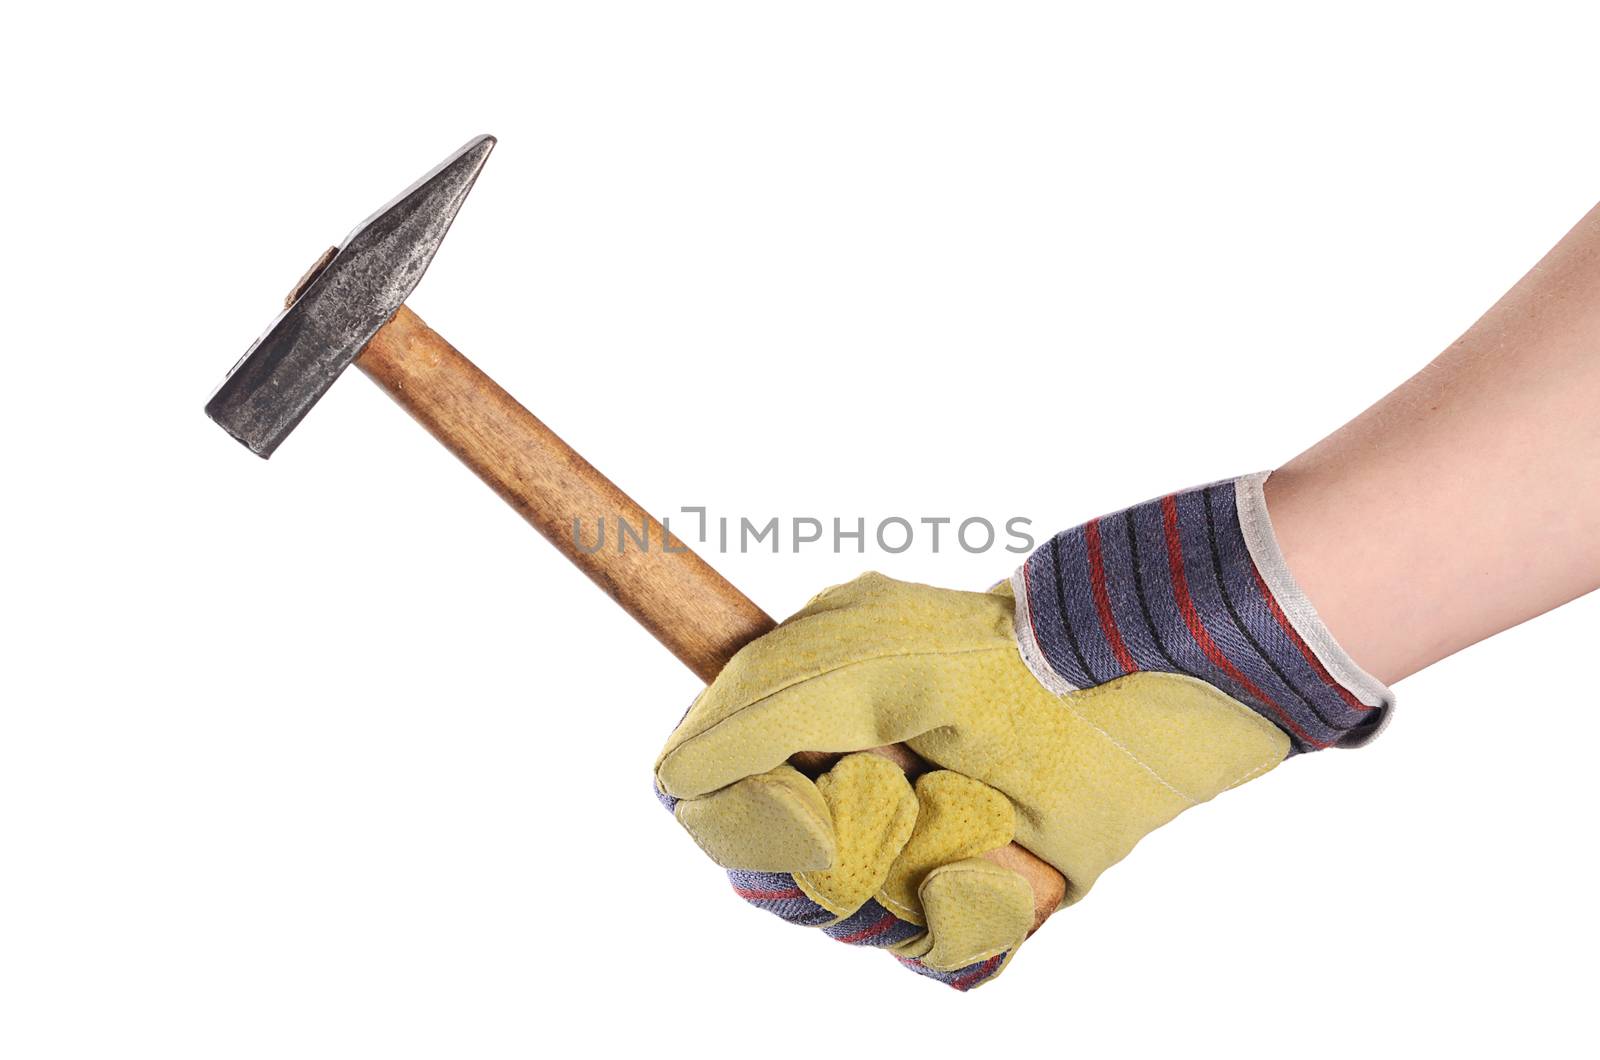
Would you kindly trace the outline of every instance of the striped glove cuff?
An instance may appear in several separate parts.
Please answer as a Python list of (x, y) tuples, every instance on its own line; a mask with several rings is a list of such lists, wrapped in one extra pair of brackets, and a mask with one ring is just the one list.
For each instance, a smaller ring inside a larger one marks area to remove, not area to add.
[(1295, 752), (1364, 744), (1382, 728), (1394, 703), (1390, 690), (1360, 669), (1335, 642), (1286, 567), (1267, 514), (1263, 491), (1266, 472), (1158, 498), (1063, 532), (1031, 554), (1012, 580), (1017, 601), (1016, 632), (1023, 657), (1035, 677), (1057, 694), (1089, 688), (1137, 671), (1174, 672), (1200, 678), (1255, 710), (1290, 735)]

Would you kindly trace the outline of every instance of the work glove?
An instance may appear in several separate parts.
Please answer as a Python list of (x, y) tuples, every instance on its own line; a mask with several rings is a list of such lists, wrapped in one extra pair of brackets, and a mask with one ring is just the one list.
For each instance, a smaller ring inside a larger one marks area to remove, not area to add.
[[(1025, 879), (987, 857), (1013, 840), (1059, 870), (1068, 881), (1064, 904), (1075, 902), (1143, 836), (1185, 810), (1270, 770), (1293, 752), (1365, 742), (1386, 716), (1392, 697), (1339, 650), (1289, 576), (1266, 517), (1259, 475), (1164, 497), (1064, 532), (1033, 554), (1003, 590), (977, 594), (902, 582), (874, 573), (825, 591), (772, 632), (742, 649), (692, 706), (655, 763), (658, 792), (699, 845), (730, 872), (736, 891), (755, 904), (849, 942), (886, 947), (911, 968), (965, 990), (999, 974), (1032, 927), (1032, 896)], [(912, 781), (881, 757), (855, 752), (902, 741), (935, 768)], [(813, 781), (785, 762), (801, 751), (843, 752), (846, 756)]]

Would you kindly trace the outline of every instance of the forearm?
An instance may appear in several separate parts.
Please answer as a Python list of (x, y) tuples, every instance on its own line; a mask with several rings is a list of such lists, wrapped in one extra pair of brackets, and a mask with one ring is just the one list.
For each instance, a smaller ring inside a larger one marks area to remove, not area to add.
[(1600, 213), (1598, 206), (1461, 338), (1422, 371), (1342, 428), (1274, 473), (1265, 486), (1269, 511), (1289, 568), (1337, 640), (1363, 668), (1385, 683), (1399, 680), (1471, 644), (1600, 587)]

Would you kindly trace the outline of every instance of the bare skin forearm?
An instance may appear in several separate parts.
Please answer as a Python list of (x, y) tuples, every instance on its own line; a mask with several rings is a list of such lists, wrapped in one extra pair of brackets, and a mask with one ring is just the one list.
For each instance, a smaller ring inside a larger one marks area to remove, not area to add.
[(1291, 571), (1341, 645), (1370, 674), (1389, 684), (1496, 633), (1600, 587), (1600, 207), (1596, 207), (1467, 333), (1416, 375), (1338, 431), (1273, 473), (1266, 486), (1269, 512)]

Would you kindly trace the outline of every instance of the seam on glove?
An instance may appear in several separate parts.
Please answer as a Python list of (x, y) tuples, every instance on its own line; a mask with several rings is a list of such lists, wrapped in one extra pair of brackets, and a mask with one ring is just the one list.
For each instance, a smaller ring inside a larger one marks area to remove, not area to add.
[(1190, 806), (1199, 805), (1199, 801), (1178, 789), (1152, 767), (1146, 763), (1136, 754), (1083, 714), (1071, 700), (1063, 698), (1063, 703), (1070, 712), (1082, 722), (1097, 733), (1108, 743), (1134, 762), (1161, 785)]
[(913, 910), (901, 903), (888, 896), (884, 890), (880, 889), (878, 893), (874, 896), (879, 903), (901, 918), (919, 926), (924, 926), (920, 912)]
[(939, 969), (931, 965), (923, 964), (924, 958), (916, 958), (916, 961), (924, 967), (934, 971), (942, 971), (947, 973), (960, 972), (999, 956), (1008, 952), (1013, 946), (1004, 946), (986, 951), (975, 956), (962, 965), (954, 969)]
[[(1135, 762), (1165, 787), (1194, 807), (1207, 800), (1198, 800), (1182, 791), (1169, 782), (1156, 770), (1078, 710), (1076, 704), (1118, 691), (1120, 679), (1060, 698), (1064, 706), (1113, 746)], [(1256, 712), (1202, 681), (1179, 675), (1167, 675), (1173, 681), (1192, 681), (1196, 692), (1233, 713), (1238, 718), (1274, 739), (1282, 733), (1279, 729)], [(1277, 765), (1281, 759), (1270, 757), (1221, 789), (1228, 790)]]
[[(1185, 675), (1143, 671), (1167, 680), (1189, 683), (1195, 692), (1230, 711), (1265, 735), (1275, 739), (1283, 731), (1261, 715), (1205, 681)], [(1131, 675), (1126, 675), (1101, 685), (1074, 694), (1068, 702), (1082, 702), (1117, 691), (1120, 683)]]
[(1035, 678), (1050, 691), (1059, 696), (1078, 691), (1078, 687), (1067, 680), (1050, 665), (1039, 645), (1032, 610), (1027, 564), (1023, 563), (1010, 578), (1015, 604), (1013, 628), (1018, 649), (1024, 663)]
[(1258, 775), (1272, 768), (1278, 764), (1279, 760), (1270, 758), (1259, 765), (1249, 770), (1236, 779), (1224, 785), (1221, 791), (1227, 791), (1239, 786)]

